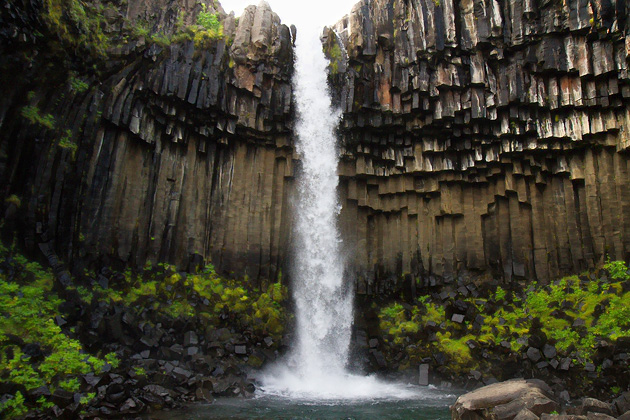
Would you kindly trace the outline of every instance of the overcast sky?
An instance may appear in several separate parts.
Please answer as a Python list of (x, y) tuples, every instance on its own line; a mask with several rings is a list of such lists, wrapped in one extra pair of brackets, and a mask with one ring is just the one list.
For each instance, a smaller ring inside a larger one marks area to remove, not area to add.
[[(283, 23), (288, 25), (294, 24), (299, 28), (304, 25), (321, 27), (334, 24), (344, 16), (349, 13), (353, 5), (360, 0), (267, 0), (273, 11), (279, 15)], [(219, 0), (225, 11), (228, 13), (233, 10), (237, 17), (241, 15), (245, 7), (251, 4), (257, 5), (260, 0)]]

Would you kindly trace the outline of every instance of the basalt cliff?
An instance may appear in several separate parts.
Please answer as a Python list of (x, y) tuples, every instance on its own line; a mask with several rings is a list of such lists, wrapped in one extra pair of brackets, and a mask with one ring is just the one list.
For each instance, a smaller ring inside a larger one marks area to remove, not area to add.
[[(628, 259), (630, 248), (630, 188), (628, 149), (630, 145), (630, 31), (626, 1), (594, 0), (363, 0), (341, 21), (324, 32), (323, 45), (331, 60), (330, 81), (334, 98), (344, 113), (340, 125), (341, 228), (350, 276), (361, 294), (382, 294), (401, 290), (415, 295), (417, 288), (466, 280), (511, 282), (550, 279), (591, 268), (605, 259)], [(98, 51), (98, 37), (89, 39), (90, 28), (75, 29), (72, 16), (55, 16), (52, 2), (8, 1), (1, 13), (0, 173), (5, 239), (17, 232), (24, 248), (66, 261), (75, 271), (94, 263), (143, 266), (146, 262), (171, 262), (183, 269), (203, 261), (213, 263), (220, 272), (261, 282), (290, 272), (293, 179), (299, 170), (299, 157), (294, 151), (292, 78), (295, 29), (284, 25), (265, 3), (250, 7), (237, 19), (212, 2), (99, 2), (103, 17), (98, 32), (111, 40)], [(186, 27), (208, 11), (219, 18), (221, 35), (186, 32)], [(62, 53), (64, 65), (50, 64)]]

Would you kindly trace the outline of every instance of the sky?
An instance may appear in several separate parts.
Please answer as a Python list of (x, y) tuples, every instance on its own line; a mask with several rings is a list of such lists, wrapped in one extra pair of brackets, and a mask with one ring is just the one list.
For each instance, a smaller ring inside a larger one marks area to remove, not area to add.
[[(267, 0), (273, 11), (279, 15), (283, 23), (288, 25), (295, 24), (299, 32), (300, 26), (306, 25), (321, 27), (334, 24), (341, 19), (344, 15), (349, 14), (352, 8), (359, 0)], [(225, 11), (228, 13), (233, 10), (237, 17), (241, 15), (245, 7), (251, 4), (257, 5), (260, 0), (219, 0)]]

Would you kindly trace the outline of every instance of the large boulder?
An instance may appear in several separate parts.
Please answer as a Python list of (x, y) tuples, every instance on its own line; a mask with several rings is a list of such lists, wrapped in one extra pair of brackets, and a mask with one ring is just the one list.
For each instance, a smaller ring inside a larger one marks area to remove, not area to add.
[(523, 413), (532, 414), (538, 417), (542, 414), (560, 410), (560, 406), (553, 398), (553, 393), (549, 386), (542, 381), (533, 379), (528, 380), (522, 379), (516, 379), (486, 386), (460, 396), (451, 408), (452, 418), (456, 420), (481, 420), (485, 419), (500, 420), (512, 420), (520, 414), (521, 418), (526, 418)]

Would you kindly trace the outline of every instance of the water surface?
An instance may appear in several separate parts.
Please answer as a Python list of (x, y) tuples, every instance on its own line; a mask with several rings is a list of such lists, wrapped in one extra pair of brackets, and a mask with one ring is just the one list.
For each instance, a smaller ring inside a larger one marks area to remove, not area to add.
[(235, 398), (220, 398), (211, 404), (194, 404), (181, 411), (165, 412), (149, 416), (150, 418), (164, 420), (249, 419), (291, 419), (302, 420), (319, 419), (330, 420), (334, 419), (355, 420), (380, 419), (450, 420), (449, 406), (453, 404), (458, 395), (452, 391), (447, 391), (431, 388), (408, 387), (415, 392), (415, 399), (382, 399), (377, 397), (373, 399), (330, 399), (314, 400), (285, 398), (272, 395), (260, 394), (251, 399)]

